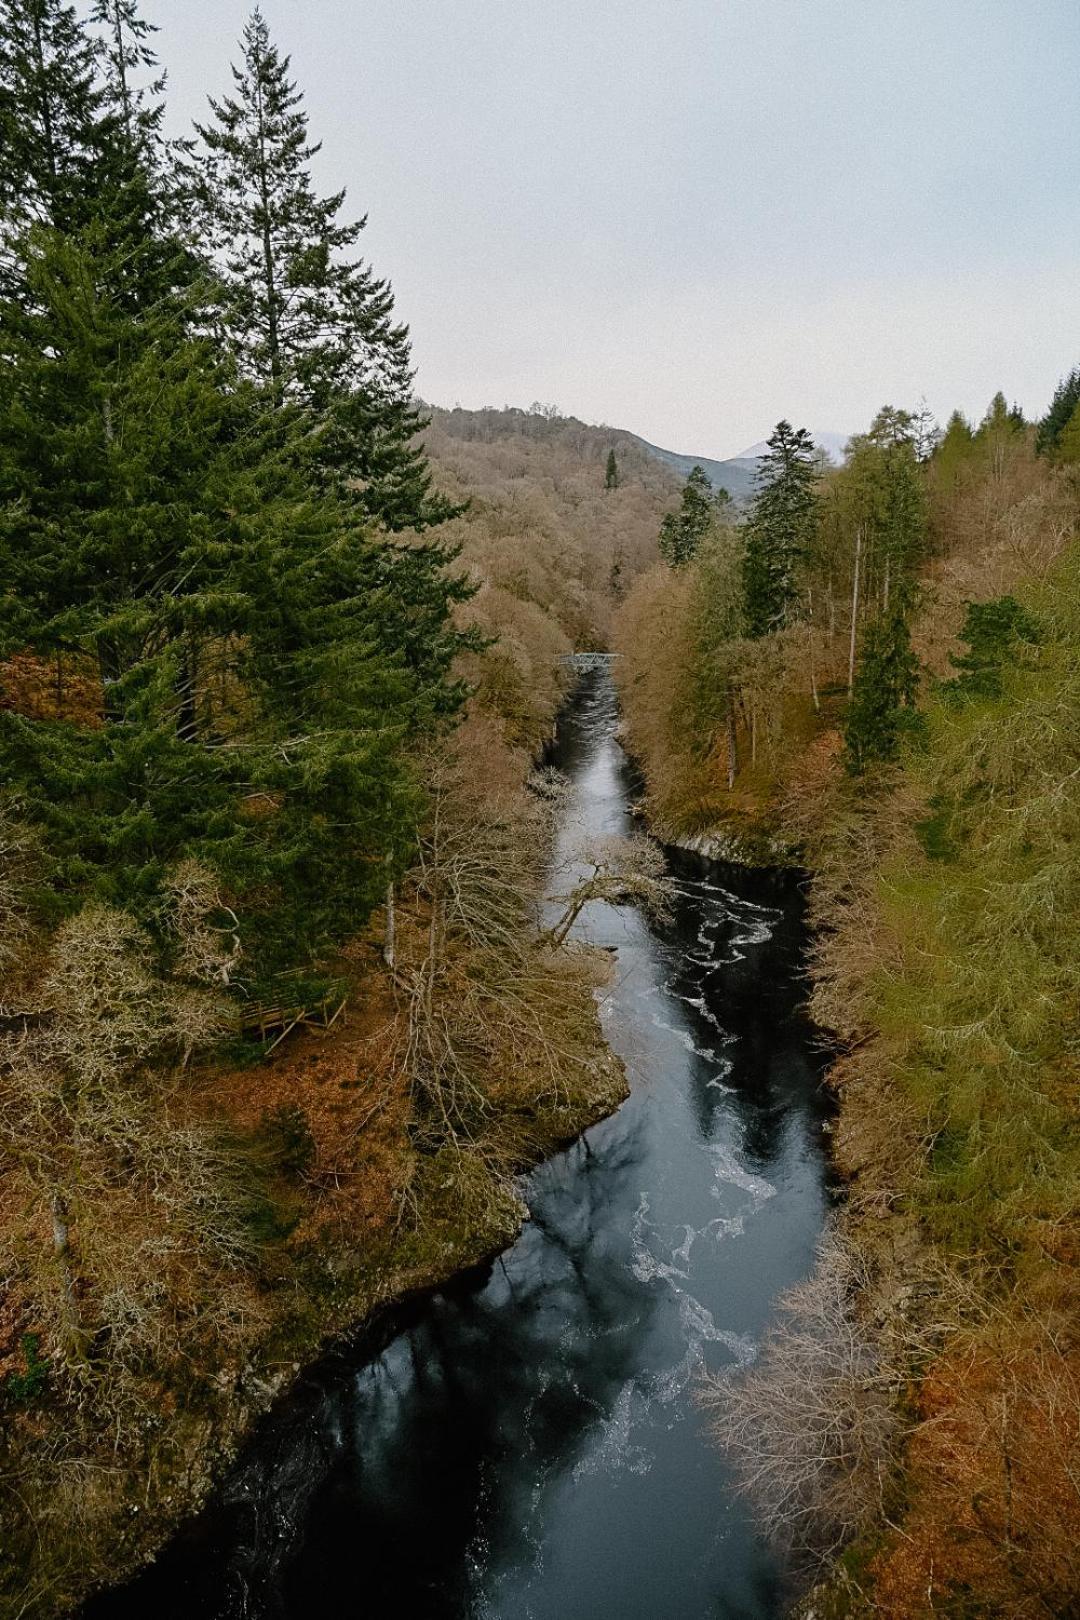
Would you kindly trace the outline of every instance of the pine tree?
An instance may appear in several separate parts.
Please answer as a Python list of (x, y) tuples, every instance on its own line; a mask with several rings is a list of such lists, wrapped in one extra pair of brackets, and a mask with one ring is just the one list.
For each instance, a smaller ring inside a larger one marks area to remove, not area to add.
[(402, 848), (417, 809), (405, 756), (410, 743), (452, 717), (464, 694), (447, 676), (461, 643), (448, 612), (468, 587), (428, 565), (423, 548), (393, 548), (358, 527), (356, 515), (309, 473), (310, 423), (294, 406), (271, 411), (209, 338), (189, 334), (183, 298), (134, 314), (116, 294), (110, 244), (87, 233), (31, 237), (22, 271), (31, 303), (0, 302), (0, 569), (7, 588), (0, 604), (0, 656), (22, 648), (100, 671), (101, 714), (98, 726), (48, 725), (0, 712), (0, 756), (31, 817), (48, 826), (55, 892), (61, 899), (90, 888), (135, 907), (150, 904), (165, 867), (182, 854), (201, 853), (241, 895), (260, 896), (262, 954), (285, 959), (360, 921), (382, 890), (385, 857)]
[(1038, 424), (1036, 436), (1036, 449), (1040, 454), (1052, 455), (1069, 421), (1080, 402), (1080, 367), (1074, 367), (1058, 385), (1047, 413)]
[(713, 521), (714, 507), (711, 483), (701, 466), (697, 465), (690, 472), (683, 490), (679, 512), (667, 514), (662, 521), (658, 543), (661, 556), (673, 567), (681, 567), (690, 561), (696, 554)]
[(615, 452), (613, 448), (608, 452), (605, 477), (605, 490), (615, 490), (619, 485), (619, 472)]
[(426, 423), (413, 402), (408, 329), (395, 320), (392, 289), (361, 260), (350, 256), (367, 221), (340, 222), (344, 192), (321, 198), (314, 188), (310, 166), (320, 147), (310, 141), (303, 101), (258, 9), (244, 30), (241, 65), (233, 67), (234, 95), (210, 103), (213, 120), (196, 127), (202, 146), (190, 150), (187, 174), (212, 253), (221, 267), (227, 295), (225, 315), (228, 335), (245, 374), (268, 386), (277, 405), (299, 400), (319, 417), (322, 464), (339, 488), (391, 530), (430, 527), (459, 510), (433, 492), (431, 473), (415, 439)]
[(972, 462), (975, 439), (970, 425), (958, 409), (950, 416), (944, 433), (932, 457), (934, 478), (939, 488), (948, 489), (955, 487), (965, 466)]
[(35, 221), (63, 229), (75, 229), (93, 217), (93, 169), (102, 157), (102, 90), (96, 79), (96, 47), (72, 6), (63, 0), (0, 0), (0, 210), (9, 238)]
[(762, 457), (756, 475), (756, 493), (747, 529), (747, 542), (742, 565), (748, 633), (756, 637), (784, 627), (792, 617), (798, 595), (797, 568), (812, 546), (818, 522), (816, 451), (808, 430), (794, 430), (787, 421), (780, 421), (769, 439), (767, 454)]
[(918, 691), (919, 663), (911, 647), (910, 624), (912, 592), (895, 590), (889, 608), (876, 617), (864, 631), (859, 662), (844, 728), (846, 768), (853, 774), (862, 774), (872, 765), (891, 762), (897, 757), (906, 715), (912, 711)]

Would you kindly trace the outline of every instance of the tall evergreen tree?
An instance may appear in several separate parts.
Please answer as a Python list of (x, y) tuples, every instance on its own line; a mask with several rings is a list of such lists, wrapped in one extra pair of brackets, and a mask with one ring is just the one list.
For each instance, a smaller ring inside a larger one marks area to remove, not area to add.
[(955, 486), (962, 473), (963, 468), (972, 461), (975, 439), (970, 425), (960, 411), (956, 410), (949, 416), (945, 431), (932, 457), (933, 475), (938, 486), (949, 490)]
[(759, 636), (784, 627), (792, 618), (798, 596), (797, 567), (811, 549), (818, 522), (816, 450), (807, 429), (794, 430), (786, 420), (780, 421), (769, 439), (767, 453), (762, 457), (756, 475), (756, 493), (748, 525), (743, 567), (746, 619), (750, 636)]
[(357, 528), (356, 513), (309, 476), (310, 423), (296, 407), (267, 411), (255, 384), (242, 382), (210, 339), (187, 333), (183, 298), (134, 314), (115, 293), (107, 241), (96, 263), (90, 232), (71, 239), (52, 233), (30, 241), (24, 275), (33, 295), (29, 314), (14, 300), (0, 305), (0, 655), (22, 647), (100, 670), (101, 713), (98, 725), (48, 725), (12, 712), (0, 713), (0, 744), (7, 781), (18, 784), (30, 815), (48, 825), (60, 897), (90, 885), (129, 903), (146, 903), (168, 862), (185, 852), (203, 853), (241, 893), (261, 896), (264, 948), (285, 956), (359, 920), (381, 890), (383, 862), (406, 838), (416, 806), (402, 749), (453, 713), (462, 693), (446, 676), (461, 643), (449, 621), (449, 606), (467, 587), (426, 567), (423, 551), (392, 547)]
[[(164, 76), (157, 76), (158, 61), (149, 41), (158, 28), (141, 17), (136, 0), (94, 0), (90, 16), (101, 32), (101, 52), (105, 65), (106, 93), (115, 109), (122, 129), (128, 140), (150, 146), (159, 139), (163, 113)], [(148, 90), (139, 84), (138, 75), (145, 71), (155, 76)]]
[(103, 92), (96, 76), (96, 47), (72, 5), (63, 0), (0, 0), (0, 215), (11, 235), (37, 221), (61, 229), (75, 229), (93, 217), (95, 188), (91, 173), (102, 155)]
[(320, 147), (310, 141), (303, 99), (258, 9), (243, 32), (241, 64), (233, 67), (234, 94), (211, 103), (212, 120), (196, 126), (200, 144), (191, 148), (187, 172), (210, 249), (220, 266), (226, 290), (225, 326), (245, 374), (268, 386), (277, 405), (298, 400), (319, 415), (322, 464), (341, 490), (391, 530), (430, 527), (457, 510), (433, 491), (431, 474), (415, 437), (426, 424), (413, 402), (408, 329), (395, 320), (392, 288), (352, 253), (367, 220), (340, 221), (344, 191), (323, 198), (315, 191), (310, 166)]
[(852, 774), (862, 774), (873, 765), (891, 762), (897, 757), (906, 714), (914, 708), (918, 687), (919, 663), (911, 647), (910, 622), (912, 594), (908, 589), (894, 591), (889, 608), (872, 620), (863, 635), (860, 658), (844, 727), (845, 763)]
[(1074, 368), (1058, 384), (1049, 409), (1038, 425), (1036, 436), (1036, 449), (1040, 454), (1053, 455), (1059, 440), (1080, 402), (1080, 366)]
[(619, 484), (619, 474), (617, 460), (613, 447), (608, 453), (605, 477), (605, 489), (610, 490), (617, 488)]
[(690, 561), (697, 552), (712, 523), (715, 510), (711, 483), (701, 466), (697, 465), (690, 472), (683, 490), (679, 512), (667, 514), (662, 521), (658, 543), (661, 555), (672, 567), (679, 567)]

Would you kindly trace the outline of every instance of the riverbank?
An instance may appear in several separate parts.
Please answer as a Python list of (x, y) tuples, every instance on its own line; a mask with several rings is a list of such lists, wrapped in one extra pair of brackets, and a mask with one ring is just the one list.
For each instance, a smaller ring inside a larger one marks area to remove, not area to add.
[[(304, 1031), (262, 1067), (206, 1078), (237, 1120), (255, 1103), (261, 1111), (287, 1097), (325, 1139), (318, 1112), (334, 1116), (329, 1130), (343, 1143), (352, 1137), (356, 1119), (376, 1110), (364, 1127), (362, 1158), (350, 1168), (338, 1162), (331, 1191), (323, 1152), (323, 1185), (298, 1194), (294, 1229), (273, 1256), (273, 1274), (263, 1277), (261, 1318), (240, 1346), (229, 1342), (212, 1365), (196, 1368), (183, 1403), (165, 1396), (140, 1460), (117, 1477), (106, 1470), (103, 1490), (82, 1493), (77, 1518), (68, 1510), (33, 1559), (10, 1533), (5, 1539), (5, 1557), (24, 1558), (37, 1590), (22, 1590), (9, 1612), (35, 1616), (68, 1613), (91, 1589), (129, 1579), (206, 1502), (259, 1421), (310, 1364), (335, 1344), (344, 1345), (403, 1303), (486, 1261), (513, 1242), (529, 1215), (512, 1178), (568, 1143), (619, 1105), (626, 1094), (625, 1077), (607, 1050), (591, 1000), (575, 1002), (575, 987), (567, 982), (565, 1016), (582, 1022), (586, 1055), (579, 1092), (538, 1105), (526, 1077), (505, 1094), (485, 1136), (469, 1154), (441, 1153), (419, 1166), (407, 1138), (407, 1089), (372, 1071), (372, 1036), (384, 1023), (393, 996), (375, 949), (364, 949), (351, 988), (352, 1014), (327, 1036)], [(16, 1422), (44, 1431), (50, 1420), (47, 1397)], [(599, 984), (606, 964), (598, 961), (589, 973)]]
[[(238, 1612), (304, 1620), (316, 1588), (326, 1607), (455, 1616), (478, 1612), (620, 1619), (628, 1612), (706, 1613), (719, 1590), (751, 1620), (775, 1620), (784, 1565), (755, 1532), (707, 1435), (696, 1397), (702, 1372), (746, 1363), (778, 1294), (806, 1274), (829, 1202), (827, 1116), (814, 1031), (796, 1007), (805, 935), (799, 889), (781, 879), (674, 855), (672, 917), (653, 926), (636, 908), (592, 902), (575, 923), (575, 935), (614, 964), (602, 998), (603, 1028), (632, 1080), (632, 1097), (571, 1150), (545, 1160), (522, 1187), (533, 1217), (496, 1263), (424, 1298), (395, 1322), (396, 1337), (333, 1359), (269, 1416), (201, 1523), (130, 1589), (102, 1599), (94, 1620)], [(584, 682), (561, 725), (555, 764), (568, 780), (554, 864), (572, 874), (583, 847), (629, 833), (630, 774), (614, 736), (615, 707), (609, 679), (599, 670)]]
[[(574, 946), (554, 952), (536, 930), (536, 906), (550, 857), (551, 819), (544, 796), (525, 791), (528, 758), (509, 752), (483, 714), (473, 716), (432, 778), (443, 841), (397, 889), (392, 966), (384, 914), (329, 965), (341, 1010), (327, 1029), (299, 1027), (263, 1059), (257, 1043), (234, 1040), (227, 1053), (170, 1079), (176, 1126), (242, 1148), (250, 1179), (242, 1260), (203, 1279), (168, 1230), (169, 1206), (147, 1205), (128, 1237), (133, 1278), (121, 1274), (108, 1309), (132, 1313), (123, 1358), (98, 1355), (84, 1377), (62, 1364), (17, 1277), (6, 1292), (3, 1319), (5, 1535), (0, 1562), (0, 1613), (36, 1620), (69, 1613), (90, 1593), (131, 1576), (211, 1495), (260, 1418), (329, 1345), (347, 1342), (394, 1306), (481, 1264), (513, 1242), (528, 1215), (516, 1179), (610, 1113), (626, 1096), (626, 1076), (605, 1042), (596, 1002), (611, 966), (606, 954)], [(150, 1336), (150, 1307), (186, 1318), (177, 1350)], [(432, 949), (432, 872), (458, 897)], [(446, 1063), (461, 1092), (454, 1115), (433, 1125)], [(170, 1262), (148, 1278), (140, 1258), (154, 1242)], [(18, 1214), (0, 1208), (0, 1241)], [(493, 915), (486, 896), (510, 897)], [(493, 926), (500, 932), (497, 953), (485, 941)], [(134, 1286), (153, 1291), (145, 1307)]]
[[(1075, 703), (1075, 559), (1026, 602), (1043, 613), (1039, 658), (1005, 654), (991, 682), (926, 697), (924, 746), (866, 782), (843, 770), (838, 740), (824, 733), (786, 757), (782, 825), (810, 868), (811, 1012), (840, 1046), (827, 1078), (839, 1104), (832, 1151), (846, 1191), (835, 1229), (854, 1313), (840, 1326), (859, 1348), (855, 1364), (841, 1364), (851, 1403), (828, 1409), (843, 1439), (855, 1503), (840, 1554), (821, 1560), (834, 1527), (812, 1515), (776, 1528), (800, 1547), (817, 1582), (797, 1610), (807, 1620), (911, 1620), (944, 1612), (1016, 1617), (1069, 1612), (1080, 1590), (1080, 1502), (1075, 1483), (1080, 1444), (1076, 1110), (1072, 1055), (1075, 898), (1063, 852), (1074, 818), (1069, 712)], [(780, 1337), (764, 1345), (751, 1398), (783, 1404), (792, 1378), (792, 1339)], [(859, 1435), (871, 1409), (879, 1412), (882, 1444), (868, 1451)], [(836, 1252), (822, 1260), (821, 1289), (833, 1286)], [(783, 1458), (756, 1461), (758, 1480)]]

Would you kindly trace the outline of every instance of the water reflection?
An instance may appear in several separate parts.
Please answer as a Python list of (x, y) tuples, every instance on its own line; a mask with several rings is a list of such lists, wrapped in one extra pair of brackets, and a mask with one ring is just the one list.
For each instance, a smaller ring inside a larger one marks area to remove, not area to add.
[[(796, 1008), (801, 927), (797, 891), (787, 882), (709, 866), (690, 857), (672, 857), (680, 892), (672, 924), (654, 932), (634, 913), (593, 905), (580, 918), (580, 931), (619, 952), (603, 1011), (609, 1037), (630, 1068), (634, 1095), (618, 1114), (529, 1178), (526, 1191), (533, 1217), (518, 1243), (494, 1266), (440, 1293), (407, 1316), (379, 1356), (325, 1366), (272, 1416), (210, 1514), (141, 1581), (93, 1607), (100, 1620), (138, 1614), (294, 1619), (334, 1607), (373, 1617), (405, 1608), (421, 1616), (509, 1620), (760, 1619), (778, 1614), (780, 1572), (731, 1495), (722, 1464), (704, 1436), (692, 1392), (701, 1369), (750, 1359), (777, 1292), (807, 1270), (827, 1199), (821, 1137), (824, 1109), (811, 1033)], [(569, 865), (584, 836), (626, 830), (629, 787), (610, 683), (604, 672), (589, 677), (561, 732), (557, 762), (574, 783), (557, 859)]]

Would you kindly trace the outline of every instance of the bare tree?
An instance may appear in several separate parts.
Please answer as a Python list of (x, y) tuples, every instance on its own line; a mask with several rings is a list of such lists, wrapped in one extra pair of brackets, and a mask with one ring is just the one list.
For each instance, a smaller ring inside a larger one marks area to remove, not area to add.
[(663, 921), (669, 917), (673, 884), (667, 875), (664, 855), (660, 846), (647, 836), (638, 834), (627, 837), (613, 836), (594, 839), (587, 843), (577, 862), (584, 870), (584, 874), (568, 893), (555, 897), (564, 907), (562, 915), (547, 933), (551, 943), (557, 946), (563, 944), (580, 913), (589, 902), (601, 901), (613, 906), (638, 905), (654, 920)]
[(206, 866), (194, 858), (182, 862), (167, 875), (165, 889), (170, 902), (168, 922), (177, 944), (176, 968), (181, 975), (206, 984), (228, 987), (243, 953), (237, 916), (222, 898), (218, 877)]
[(834, 1232), (822, 1241), (814, 1274), (779, 1300), (779, 1320), (766, 1336), (756, 1363), (746, 1371), (710, 1377), (701, 1396), (716, 1440), (733, 1465), (739, 1484), (756, 1509), (766, 1534), (798, 1552), (826, 1556), (857, 1532), (879, 1507), (898, 1423), (893, 1400), (897, 1378), (882, 1362), (879, 1349), (861, 1327), (856, 1314), (856, 1295), (864, 1280), (860, 1261)]

